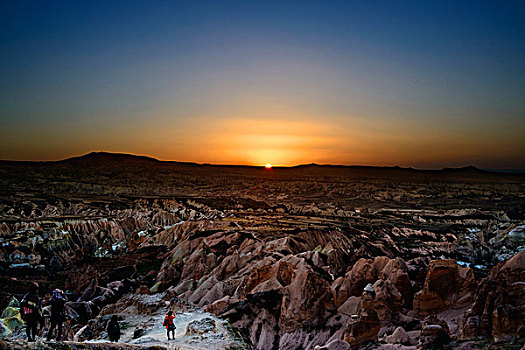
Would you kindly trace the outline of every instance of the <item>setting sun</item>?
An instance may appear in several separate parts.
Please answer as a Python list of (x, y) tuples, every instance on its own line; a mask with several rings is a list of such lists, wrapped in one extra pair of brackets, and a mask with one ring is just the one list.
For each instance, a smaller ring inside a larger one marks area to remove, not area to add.
[(265, 165), (266, 170), (267, 169), (271, 169), (272, 167), (272, 165), (268, 163)]

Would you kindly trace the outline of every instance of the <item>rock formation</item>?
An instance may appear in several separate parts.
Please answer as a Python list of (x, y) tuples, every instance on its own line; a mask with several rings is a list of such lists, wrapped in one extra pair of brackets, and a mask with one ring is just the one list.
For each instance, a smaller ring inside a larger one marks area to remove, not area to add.
[(222, 319), (255, 349), (342, 349), (364, 347), (400, 348), (418, 345), (422, 348), (435, 341), (455, 347), (458, 341), (481, 342), (477, 337), (518, 344), (525, 330), (524, 313), (524, 222), (523, 198), (525, 179), (489, 174), (412, 171), (408, 169), (384, 169), (336, 168), (313, 166), (272, 170), (272, 176), (255, 168), (202, 166), (131, 159), (125, 160), (93, 156), (57, 163), (0, 163), (3, 187), (0, 208), (0, 306), (5, 310), (0, 331), (12, 338), (23, 337), (22, 327), (10, 324), (11, 310), (8, 306), (11, 296), (22, 297), (32, 280), (40, 282), (43, 294), (57, 287), (67, 290), (71, 300), (67, 305), (72, 311), (71, 331), (80, 339), (102, 338), (102, 319), (113, 312), (147, 316), (159, 313), (165, 302), (178, 308), (211, 312), (218, 327)]
[(459, 266), (455, 260), (449, 259), (432, 261), (429, 266), (429, 270), (423, 286), (422, 290), (415, 294), (414, 299), (414, 308), (420, 316), (425, 316), (435, 314), (447, 308), (461, 308), (470, 305), (475, 288), (475, 280), (473, 272), (470, 268)]
[(378, 338), (378, 333), (380, 329), (380, 321), (376, 311), (374, 309), (374, 302), (376, 295), (372, 285), (368, 284), (363, 291), (359, 307), (358, 313), (352, 317), (346, 326), (343, 337), (343, 340), (349, 343), (351, 347), (356, 347), (367, 342), (377, 342)]
[(519, 337), (525, 325), (525, 250), (506, 261), (503, 261), (493, 268), (488, 276), (482, 280), (477, 289), (473, 304), (465, 313), (460, 330), (461, 337), (467, 339), (481, 336), (493, 338), (497, 340)]

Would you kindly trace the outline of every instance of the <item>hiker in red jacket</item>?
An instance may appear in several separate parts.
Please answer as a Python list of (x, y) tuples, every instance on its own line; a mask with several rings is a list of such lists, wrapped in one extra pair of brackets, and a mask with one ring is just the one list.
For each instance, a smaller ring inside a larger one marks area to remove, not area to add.
[(170, 332), (172, 332), (172, 336), (174, 340), (175, 338), (175, 330), (176, 328), (174, 322), (176, 316), (170, 309), (166, 315), (164, 321), (163, 326), (165, 326), (167, 330), (167, 336), (169, 341), (170, 339)]

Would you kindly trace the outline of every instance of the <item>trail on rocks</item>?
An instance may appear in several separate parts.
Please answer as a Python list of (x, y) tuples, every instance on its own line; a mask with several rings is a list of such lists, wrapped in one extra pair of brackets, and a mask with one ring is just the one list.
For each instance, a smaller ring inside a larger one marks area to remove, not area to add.
[[(223, 349), (235, 343), (235, 339), (231, 336), (230, 332), (224, 325), (225, 322), (218, 319), (209, 313), (201, 311), (186, 312), (178, 313), (175, 322), (176, 328), (174, 340), (167, 340), (166, 329), (162, 324), (164, 317), (164, 313), (159, 313), (152, 315), (129, 315), (121, 322), (127, 325), (126, 329), (122, 331), (121, 337), (119, 342), (148, 347), (154, 345), (160, 345), (172, 350), (176, 348), (183, 349), (201, 350), (210, 349)], [(186, 335), (186, 331), (189, 324), (194, 321), (200, 321), (206, 319), (212, 319), (218, 327), (214, 333), (204, 333), (201, 335)], [(144, 334), (137, 338), (133, 337), (136, 329), (144, 329)], [(88, 343), (95, 342), (102, 342), (105, 340), (89, 340)]]

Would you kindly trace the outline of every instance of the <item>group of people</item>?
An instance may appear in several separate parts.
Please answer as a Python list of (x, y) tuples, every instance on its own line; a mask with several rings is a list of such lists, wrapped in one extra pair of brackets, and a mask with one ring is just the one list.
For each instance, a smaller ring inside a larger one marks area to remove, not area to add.
[[(38, 329), (38, 325), (43, 329), (44, 322), (44, 318), (42, 314), (42, 303), (38, 293), (38, 283), (32, 283), (27, 294), (23, 298), (20, 304), (20, 313), (22, 318), (26, 324), (26, 333), (28, 341), (35, 341)], [(50, 342), (55, 328), (58, 328), (56, 340), (60, 340), (63, 332), (63, 322), (66, 321), (66, 315), (65, 308), (67, 300), (66, 294), (61, 289), (54, 289), (50, 298), (47, 304), (50, 305), (50, 327), (47, 333), (46, 339)], [(120, 328), (117, 315), (113, 315), (107, 325), (106, 329), (110, 342), (118, 342), (120, 338)], [(167, 331), (167, 337), (170, 341), (170, 333), (175, 340), (175, 322), (176, 314), (170, 310), (165, 316), (163, 324)]]
[[(44, 319), (42, 315), (42, 304), (38, 295), (38, 284), (32, 283), (30, 286), (29, 292), (24, 296), (20, 304), (20, 313), (22, 318), (26, 324), (26, 333), (28, 341), (35, 341), (36, 333), (37, 335), (38, 325), (42, 327), (44, 323)], [(59, 289), (54, 289), (48, 303), (50, 306), (50, 322), (51, 324), (47, 334), (47, 341), (51, 340), (55, 328), (58, 328), (56, 340), (60, 340), (63, 330), (63, 323), (65, 320), (65, 305), (67, 298), (64, 292)]]
[[(38, 283), (32, 283), (27, 294), (23, 298), (20, 304), (20, 313), (22, 318), (26, 324), (26, 333), (28, 341), (35, 341), (39, 324), (42, 329), (45, 321), (42, 312), (42, 303), (38, 293)], [(54, 289), (47, 303), (50, 307), (50, 326), (46, 337), (47, 341), (51, 340), (55, 329), (57, 328), (56, 340), (61, 340), (63, 332), (63, 324), (66, 320), (66, 316), (65, 307), (68, 300), (66, 295), (61, 289)], [(117, 316), (113, 315), (107, 325), (106, 331), (111, 342), (118, 342), (120, 335), (120, 328)]]

